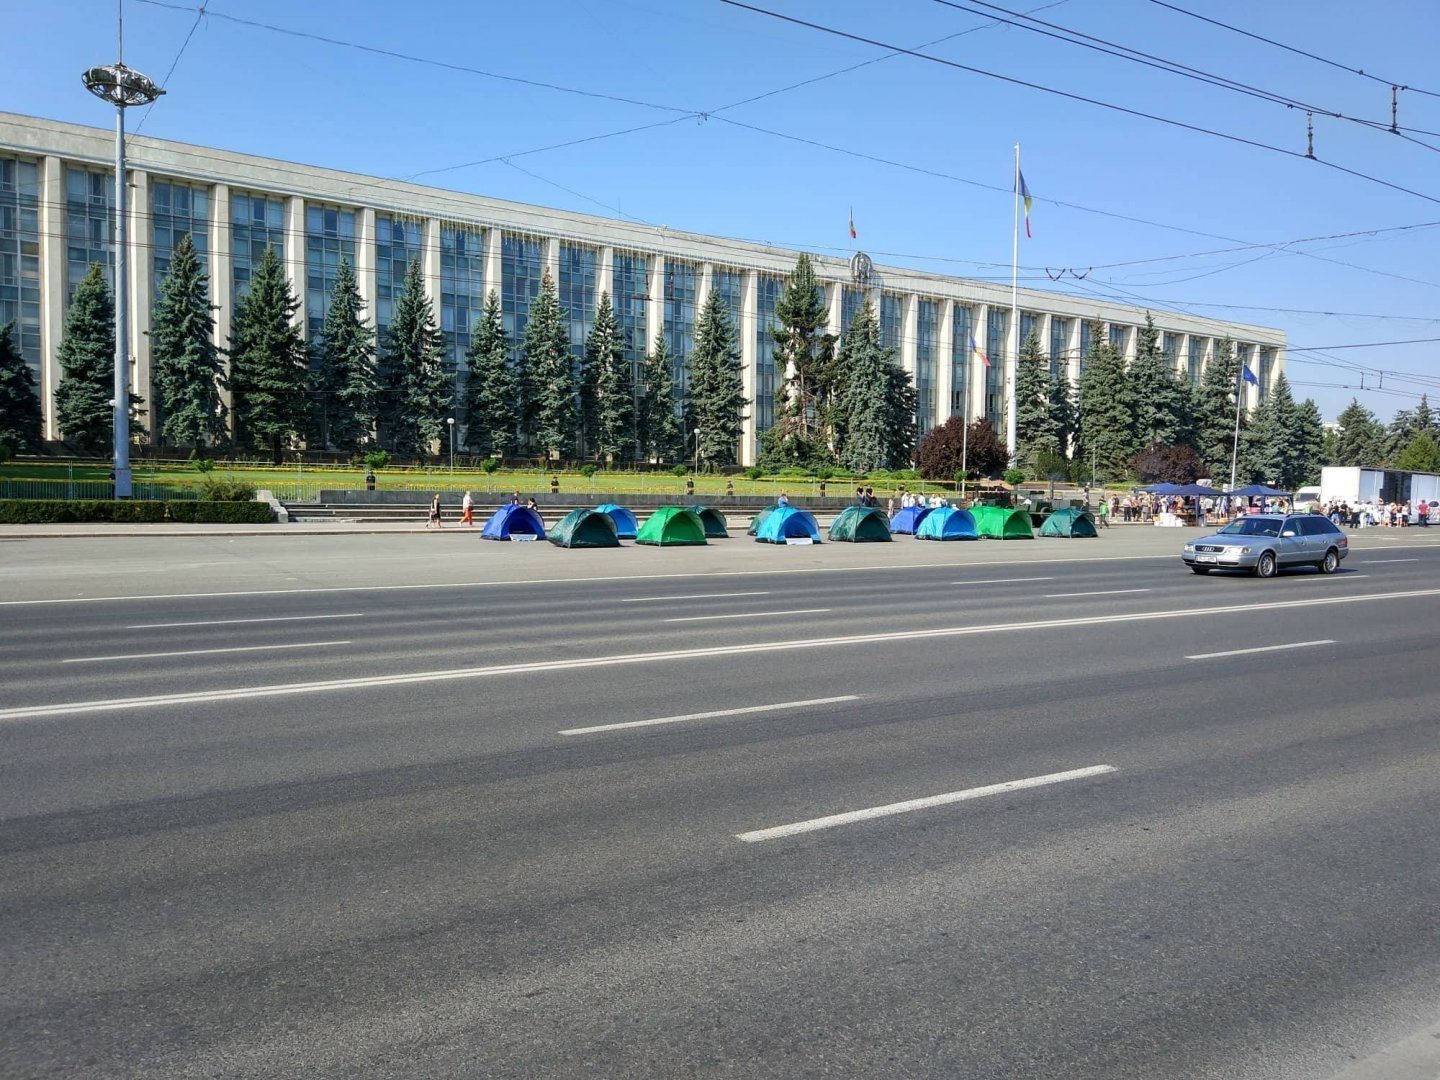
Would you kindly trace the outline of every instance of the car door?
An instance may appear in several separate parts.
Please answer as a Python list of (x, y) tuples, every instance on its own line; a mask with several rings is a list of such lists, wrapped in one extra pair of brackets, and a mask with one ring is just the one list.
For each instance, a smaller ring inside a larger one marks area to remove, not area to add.
[(1314, 539), (1303, 534), (1303, 519), (1291, 517), (1283, 520), (1276, 548), (1277, 562), (1281, 565), (1292, 565), (1312, 561), (1308, 546)]

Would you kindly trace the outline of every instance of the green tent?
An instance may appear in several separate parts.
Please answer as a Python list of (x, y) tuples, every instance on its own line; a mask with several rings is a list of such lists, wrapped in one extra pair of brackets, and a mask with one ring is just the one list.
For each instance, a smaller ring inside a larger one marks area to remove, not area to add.
[(571, 548), (620, 547), (614, 523), (608, 514), (585, 508), (578, 508), (569, 512), (553, 527), (548, 536), (549, 541), (557, 546)]
[(718, 510), (701, 506), (690, 507), (701, 520), (707, 538), (729, 538), (726, 517)]
[(884, 511), (877, 507), (849, 505), (832, 522), (829, 529), (829, 540), (845, 542), (888, 542), (893, 538)]
[(747, 535), (752, 536), (756, 536), (760, 526), (768, 516), (778, 508), (775, 504), (761, 510), (751, 521), (747, 529)]
[(974, 519), (978, 534), (984, 538), (1007, 539), (1026, 539), (1033, 538), (1033, 532), (1028, 513), (1022, 510), (993, 506), (976, 504), (969, 508)]
[(1089, 512), (1074, 508), (1063, 508), (1052, 513), (1045, 519), (1039, 531), (1040, 536), (1075, 538), (1093, 538), (1097, 536), (1096, 525), (1093, 517)]
[(636, 538), (636, 544), (662, 546), (703, 545), (707, 543), (704, 525), (694, 511), (687, 508), (670, 506), (657, 509), (645, 522), (638, 532)]

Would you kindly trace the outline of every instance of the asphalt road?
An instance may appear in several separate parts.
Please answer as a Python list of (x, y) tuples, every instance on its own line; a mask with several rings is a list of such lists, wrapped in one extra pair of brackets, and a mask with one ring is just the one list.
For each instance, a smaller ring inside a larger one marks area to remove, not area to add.
[(1440, 540), (1415, 531), (1361, 535), (1341, 574), (1294, 573), (1273, 581), (1186, 573), (1171, 534), (1118, 531), (1097, 541), (766, 549), (742, 539), (704, 550), (571, 553), (456, 536), (56, 541), (0, 544), (0, 1075), (18, 1077), (570, 1076), (1324, 1078), (1434, 1076), (1440, 1003), (1440, 678), (1433, 613), (1440, 610)]

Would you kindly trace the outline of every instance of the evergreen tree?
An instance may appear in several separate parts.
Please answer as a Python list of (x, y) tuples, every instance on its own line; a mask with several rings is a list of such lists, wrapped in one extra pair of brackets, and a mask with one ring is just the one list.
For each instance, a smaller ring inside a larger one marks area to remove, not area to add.
[(779, 397), (776, 421), (779, 447), (790, 446), (792, 455), (809, 458), (818, 456), (818, 448), (828, 443), (832, 385), (834, 380), (835, 336), (825, 333), (828, 317), (823, 291), (816, 279), (809, 254), (801, 253), (775, 308), (778, 325), (771, 331), (775, 344), (775, 365), (784, 374), (784, 387)]
[(389, 422), (388, 440), (397, 453), (422, 456), (432, 452), (444, 434), (453, 399), (454, 382), (443, 366), (443, 338), (435, 321), (432, 301), (426, 292), (419, 260), (414, 258), (409, 265), (388, 333), (384, 366)]
[(1138, 332), (1136, 355), (1129, 368), (1128, 392), (1133, 403), (1133, 435), (1135, 447), (1187, 445), (1194, 441), (1194, 424), (1188, 384), (1181, 382), (1160, 349), (1159, 336), (1151, 316), (1147, 311), (1144, 324)]
[(281, 462), (284, 444), (299, 439), (310, 425), (307, 394), (308, 350), (302, 333), (293, 320), (299, 304), (274, 248), (267, 248), (255, 268), (250, 289), (236, 306), (230, 340), (232, 407), (235, 443), (243, 449), (270, 449), (275, 463)]
[(638, 390), (635, 430), (641, 456), (659, 461), (677, 461), (685, 456), (684, 437), (677, 410), (669, 354), (662, 334), (657, 334), (654, 350), (646, 356), (642, 370), (642, 383)]
[(1365, 408), (1352, 398), (1352, 403), (1337, 416), (1338, 431), (1335, 452), (1335, 464), (1345, 466), (1377, 467), (1385, 460), (1385, 430), (1371, 411)]
[(1202, 375), (1201, 381), (1194, 395), (1195, 439), (1205, 475), (1217, 482), (1229, 482), (1234, 444), (1239, 377), (1233, 342), (1228, 337), (1216, 343), (1215, 352)]
[(199, 261), (189, 234), (183, 235), (175, 247), (169, 269), (161, 285), (150, 332), (154, 387), (156, 391), (160, 436), (178, 446), (194, 446), (198, 457), (201, 448), (225, 434), (225, 409), (219, 395), (225, 379), (219, 350), (214, 340), (213, 306), (209, 299), (209, 279)]
[(893, 469), (910, 467), (917, 451), (918, 429), (917, 421), (918, 395), (910, 373), (903, 370), (898, 363), (891, 361), (886, 372), (886, 434), (885, 467)]
[(1428, 398), (1423, 394), (1415, 410), (1398, 410), (1386, 432), (1384, 461), (1392, 463), (1409, 447), (1417, 436), (1428, 433), (1432, 438), (1440, 434), (1436, 429), (1435, 416), (1428, 404)]
[(1078, 435), (1076, 405), (1074, 399), (1074, 390), (1062, 366), (1047, 372), (1047, 396), (1049, 404), (1051, 429), (1055, 433), (1058, 444), (1057, 455), (1061, 458), (1065, 457), (1067, 449)]
[(1055, 388), (1049, 368), (1049, 360), (1041, 350), (1037, 333), (1032, 330), (1022, 345), (1016, 368), (1016, 401), (1017, 461), (1022, 467), (1033, 470), (1038, 457), (1043, 454), (1057, 454), (1063, 451), (1062, 434), (1059, 427), (1056, 405), (1053, 396)]
[(379, 404), (375, 330), (363, 320), (364, 304), (359, 293), (357, 280), (347, 260), (342, 257), (317, 348), (319, 395), (317, 414), (320, 441), (324, 446), (358, 452), (373, 439)]
[(631, 376), (631, 366), (625, 354), (624, 345), (608, 292), (602, 293), (597, 308), (594, 326), (586, 339), (582, 399), (582, 415), (589, 413), (587, 442), (605, 459), (618, 459), (634, 456), (634, 389)]
[(1395, 463), (1396, 468), (1407, 471), (1440, 473), (1440, 447), (1428, 432), (1417, 433), (1412, 441), (1397, 457)]
[(531, 304), (523, 338), (522, 351), (534, 418), (534, 437), (538, 449), (565, 457), (573, 456), (576, 424), (576, 388), (568, 332), (555, 284), (547, 269), (542, 279), (541, 291)]
[(514, 377), (507, 363), (508, 346), (503, 326), (501, 302), (497, 291), (490, 290), (479, 323), (473, 332), (467, 352), (468, 374), (465, 399), (466, 446), (471, 452), (485, 455), (503, 456), (513, 451), (519, 419)]
[(700, 459), (709, 467), (735, 464), (746, 413), (738, 335), (727, 304), (718, 290), (711, 289), (696, 324), (695, 345), (690, 358), (691, 386), (689, 399), (693, 428), (698, 429)]
[(33, 375), (13, 339), (14, 322), (0, 325), (0, 462), (17, 453), (38, 451), (41, 439), (41, 407)]
[(1319, 482), (1322, 466), (1327, 463), (1326, 432), (1320, 411), (1313, 399), (1308, 398), (1296, 405), (1294, 415), (1294, 431), (1293, 438), (1295, 472), (1299, 477), (1295, 484), (1295, 488)]
[(1295, 408), (1288, 384), (1282, 373), (1272, 390), (1254, 411), (1250, 424), (1243, 434), (1240, 449), (1240, 473), (1253, 483), (1263, 483), (1291, 489), (1298, 487), (1303, 475), (1297, 479), (1296, 473), (1301, 471), (1295, 439)]
[(110, 445), (113, 438), (113, 409), (115, 369), (115, 328), (113, 300), (99, 264), (95, 262), (75, 289), (71, 299), (58, 352), (61, 376), (56, 392), (56, 415), (62, 436), (86, 452), (95, 453)]
[(1134, 452), (1133, 410), (1125, 363), (1122, 355), (1097, 328), (1084, 364), (1079, 387), (1079, 441), (1082, 460), (1095, 463), (1095, 468), (1113, 475), (1123, 475)]
[[(835, 428), (844, 435), (840, 445), (839, 462), (842, 467), (856, 473), (866, 473), (891, 466), (891, 426), (894, 419), (890, 397), (894, 350), (882, 345), (879, 325), (873, 305), (867, 297), (855, 314), (841, 343), (837, 359), (837, 368), (843, 381), (837, 389), (838, 420)], [(911, 411), (911, 430), (914, 423)]]

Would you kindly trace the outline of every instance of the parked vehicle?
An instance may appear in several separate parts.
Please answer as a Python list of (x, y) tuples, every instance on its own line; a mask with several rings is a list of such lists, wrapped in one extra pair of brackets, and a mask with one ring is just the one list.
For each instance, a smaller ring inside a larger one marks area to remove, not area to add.
[(1326, 517), (1316, 514), (1292, 514), (1288, 515), (1253, 515), (1237, 519), (1214, 534), (1186, 542), (1181, 558), (1194, 573), (1204, 575), (1215, 569), (1244, 570), (1264, 578), (1274, 577), (1280, 570), (1297, 566), (1313, 566), (1326, 574), (1333, 573), (1348, 554), (1348, 537)]

